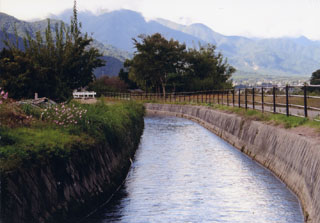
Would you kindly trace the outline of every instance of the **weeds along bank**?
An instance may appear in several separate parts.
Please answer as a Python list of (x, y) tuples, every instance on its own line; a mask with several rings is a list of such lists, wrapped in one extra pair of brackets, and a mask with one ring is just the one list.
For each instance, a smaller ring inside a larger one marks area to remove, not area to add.
[(253, 121), (247, 118), (234, 114), (229, 114), (206, 107), (202, 106), (195, 106), (167, 104), (146, 104), (147, 113), (157, 114), (172, 115), (185, 118), (196, 121), (216, 134), (261, 164), (275, 173), (300, 199), (304, 212), (305, 218), (305, 222), (312, 222), (316, 223), (320, 222), (320, 173), (319, 169), (320, 163), (320, 153), (318, 140), (301, 136), (282, 128), (265, 124), (261, 122)]
[(130, 166), (130, 160), (133, 156), (139, 144), (144, 125), (144, 108), (142, 104), (127, 102), (108, 105), (100, 101), (93, 105), (85, 105), (76, 103), (62, 104), (45, 109), (41, 109), (28, 105), (18, 106), (12, 103), (8, 103), (0, 105), (0, 160), (1, 182), (1, 216), (5, 222), (66, 222), (70, 220), (75, 221), (106, 201), (123, 181)]

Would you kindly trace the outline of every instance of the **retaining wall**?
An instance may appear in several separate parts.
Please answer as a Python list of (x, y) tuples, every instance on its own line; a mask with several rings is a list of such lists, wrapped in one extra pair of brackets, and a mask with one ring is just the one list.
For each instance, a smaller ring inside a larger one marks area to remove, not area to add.
[(197, 122), (234, 146), (273, 172), (299, 197), (302, 206), (305, 218), (305, 222), (320, 223), (320, 146), (316, 141), (285, 130), (281, 128), (269, 125), (259, 122), (245, 119), (234, 114), (229, 114), (199, 106), (174, 105), (158, 104), (146, 104), (147, 113), (158, 114), (172, 115), (189, 119)]
[(134, 129), (127, 130), (126, 137), (122, 139), (125, 143), (123, 148), (115, 148), (107, 143), (100, 145), (96, 145), (90, 149), (75, 148), (69, 157), (52, 157), (48, 159), (42, 160), (37, 159), (31, 160), (19, 168), (7, 173), (3, 173), (1, 177), (1, 214), (4, 219), (3, 222), (8, 223), (66, 222), (77, 222), (92, 211), (107, 201), (124, 180), (131, 164), (131, 160), (138, 146), (143, 130), (143, 116)]

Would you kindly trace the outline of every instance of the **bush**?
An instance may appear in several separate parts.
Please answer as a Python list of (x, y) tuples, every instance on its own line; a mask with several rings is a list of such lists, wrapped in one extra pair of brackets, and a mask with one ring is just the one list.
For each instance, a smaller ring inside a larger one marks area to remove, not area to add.
[(125, 82), (121, 80), (117, 77), (114, 77), (102, 76), (93, 82), (89, 84), (89, 90), (95, 91), (96, 92), (98, 97), (102, 95), (107, 92), (124, 92), (127, 90), (127, 86)]

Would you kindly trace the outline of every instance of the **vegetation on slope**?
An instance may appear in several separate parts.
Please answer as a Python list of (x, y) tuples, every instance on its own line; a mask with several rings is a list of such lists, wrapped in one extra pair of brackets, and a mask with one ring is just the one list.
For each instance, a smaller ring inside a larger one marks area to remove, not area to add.
[(136, 128), (143, 123), (144, 110), (143, 105), (131, 102), (120, 102), (109, 105), (100, 100), (97, 104), (87, 105), (71, 102), (67, 104), (62, 104), (45, 109), (37, 108), (30, 105), (19, 105), (12, 103), (4, 103), (0, 105), (0, 171), (8, 171), (23, 165), (41, 162), (41, 160), (56, 156), (68, 158), (73, 150), (84, 149), (90, 149), (97, 145), (109, 145), (115, 149), (119, 149), (123, 148), (128, 133), (135, 132)]

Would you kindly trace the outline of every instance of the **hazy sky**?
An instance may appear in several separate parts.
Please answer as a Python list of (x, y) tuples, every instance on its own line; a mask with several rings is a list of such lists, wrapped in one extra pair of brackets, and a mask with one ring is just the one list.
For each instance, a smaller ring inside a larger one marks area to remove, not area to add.
[[(320, 0), (191, 0), (89, 0), (78, 0), (78, 10), (88, 10), (97, 13), (106, 10), (114, 10), (123, 8), (134, 10), (140, 12), (147, 18), (163, 18), (185, 24), (195, 23), (196, 22), (205, 24), (216, 31), (226, 35), (241, 35), (253, 37), (266, 37), (297, 36), (304, 35), (312, 39), (320, 40)], [(73, 0), (0, 0), (0, 11), (14, 16), (20, 19), (28, 20), (38, 18), (44, 18), (50, 13), (57, 14), (65, 9), (73, 7)]]

